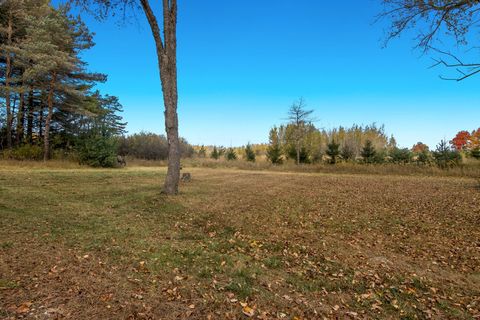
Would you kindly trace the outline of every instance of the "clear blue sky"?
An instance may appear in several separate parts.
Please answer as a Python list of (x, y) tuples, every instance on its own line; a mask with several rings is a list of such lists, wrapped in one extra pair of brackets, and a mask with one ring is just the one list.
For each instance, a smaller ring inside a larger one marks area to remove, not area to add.
[[(275, 124), (281, 124), (291, 103), (302, 95), (319, 120), (317, 126), (327, 129), (343, 125), (378, 123), (384, 124), (388, 133), (394, 135), (400, 145), (409, 147), (420, 140), (434, 147), (442, 138), (451, 139), (458, 130), (472, 130), (480, 126), (480, 99), (478, 87), (480, 76), (460, 83), (439, 80), (438, 75), (446, 71), (440, 68), (428, 69), (433, 60), (412, 49), (412, 35), (407, 35), (391, 43), (386, 49), (382, 49), (383, 24), (373, 24), (375, 15), (381, 10), (380, 0), (319, 1), (315, 0), (245, 0), (241, 1), (207, 0), (203, 1), (179, 0), (178, 35), (178, 66), (180, 134), (193, 144), (240, 145), (267, 141), (269, 129)], [(142, 12), (138, 10), (137, 18), (120, 27), (118, 18), (99, 23), (84, 14), (87, 24), (96, 34), (96, 47), (84, 55), (92, 70), (108, 74), (108, 83), (101, 86), (102, 92), (118, 96), (125, 109), (124, 115), (130, 134), (142, 130), (164, 133), (163, 107), (153, 39)]]

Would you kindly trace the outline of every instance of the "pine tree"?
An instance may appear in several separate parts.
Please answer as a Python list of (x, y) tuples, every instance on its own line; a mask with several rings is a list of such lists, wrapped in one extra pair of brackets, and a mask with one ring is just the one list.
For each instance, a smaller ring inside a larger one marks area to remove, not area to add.
[(90, 74), (85, 71), (85, 64), (80, 58), (80, 52), (93, 46), (92, 35), (82, 21), (78, 18), (73, 18), (68, 15), (66, 8), (54, 9), (48, 6), (44, 9), (47, 13), (39, 19), (32, 19), (31, 23), (27, 30), (27, 37), (24, 47), (27, 60), (32, 62), (30, 67), (25, 71), (25, 78), (30, 81), (35, 79), (46, 93), (47, 97), (47, 114), (45, 120), (45, 127), (43, 139), (44, 143), (44, 160), (48, 160), (50, 155), (50, 133), (55, 107), (59, 108), (63, 103), (64, 107), (77, 107), (82, 105), (83, 100), (95, 81), (105, 81), (106, 76), (98, 74)]
[(220, 157), (220, 155), (216, 146), (214, 146), (210, 156), (213, 159), (218, 160)]
[(371, 140), (366, 140), (365, 144), (361, 152), (361, 155), (366, 163), (373, 163), (375, 159), (376, 153), (376, 151), (373, 145)]
[(256, 158), (255, 152), (250, 144), (251, 143), (248, 143), (245, 148), (245, 156), (247, 161), (251, 162), (255, 162)]
[(327, 149), (326, 154), (331, 157), (330, 163), (335, 165), (337, 156), (340, 154), (339, 147), (340, 145), (333, 140), (327, 145)]
[(341, 151), (341, 155), (343, 159), (347, 161), (350, 160), (354, 159), (355, 155), (355, 151), (353, 147), (348, 143), (344, 143), (344, 144)]
[(455, 151), (452, 150), (446, 140), (441, 140), (441, 141), (437, 146), (436, 150), (433, 153), (433, 155), (437, 164), (440, 168), (447, 168), (453, 165), (459, 164), (461, 160), (461, 156), (459, 152)]
[(226, 160), (229, 161), (235, 160), (237, 159), (237, 155), (235, 151), (232, 147), (231, 147), (227, 149), (225, 155)]
[(277, 127), (273, 127), (270, 131), (269, 138), (269, 145), (267, 149), (267, 157), (269, 161), (273, 164), (280, 164), (283, 162), (279, 136)]

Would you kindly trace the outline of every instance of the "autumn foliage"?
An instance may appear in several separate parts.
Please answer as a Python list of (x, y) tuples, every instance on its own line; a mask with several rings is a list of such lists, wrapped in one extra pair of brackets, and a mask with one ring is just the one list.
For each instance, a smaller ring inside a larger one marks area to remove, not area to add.
[(450, 143), (453, 145), (456, 150), (460, 151), (464, 149), (467, 145), (469, 141), (471, 138), (471, 134), (467, 131), (463, 130), (463, 131), (458, 132), (456, 136), (452, 139)]

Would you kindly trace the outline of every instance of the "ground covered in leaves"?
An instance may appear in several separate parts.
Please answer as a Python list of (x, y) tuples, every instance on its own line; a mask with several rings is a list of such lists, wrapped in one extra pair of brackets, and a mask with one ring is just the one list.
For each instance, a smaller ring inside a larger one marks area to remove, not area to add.
[(192, 169), (193, 182), (182, 185), (179, 197), (164, 197), (160, 191), (165, 172), (163, 168), (132, 168), (112, 170), (74, 169), (30, 169), (8, 166), (0, 169), (0, 319), (278, 319), (478, 319), (480, 315), (480, 192), (476, 180), (456, 178), (285, 173), (221, 169)]

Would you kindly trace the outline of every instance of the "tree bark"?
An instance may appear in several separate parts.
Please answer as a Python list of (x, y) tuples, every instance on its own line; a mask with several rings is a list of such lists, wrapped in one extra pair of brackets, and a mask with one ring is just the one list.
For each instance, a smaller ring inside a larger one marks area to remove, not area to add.
[(24, 135), (24, 121), (25, 103), (24, 94), (22, 91), (20, 94), (20, 100), (19, 107), (17, 113), (16, 135), (16, 145), (18, 145), (23, 141)]
[(49, 136), (50, 130), (50, 125), (53, 114), (53, 101), (55, 88), (56, 78), (57, 76), (55, 72), (53, 72), (51, 80), (50, 85), (47, 101), (48, 105), (48, 111), (47, 116), (45, 122), (44, 145), (44, 161), (48, 160), (50, 156)]
[(167, 174), (164, 185), (164, 193), (171, 195), (177, 194), (180, 177), (180, 146), (178, 130), (178, 118), (177, 109), (178, 101), (177, 78), (176, 53), (176, 33), (177, 11), (177, 0), (163, 0), (163, 10), (164, 42), (162, 40), (157, 20), (151, 8), (148, 0), (140, 0), (142, 7), (150, 26), (155, 41), (164, 102), (165, 112), (165, 127), (167, 135), (168, 145), (168, 165)]
[(27, 125), (26, 139), (28, 143), (32, 143), (33, 139), (33, 131), (34, 111), (33, 90), (33, 86), (30, 86), (28, 101)]
[[(10, 148), (12, 147), (12, 130), (13, 116), (11, 110), (11, 93), (10, 88), (11, 66), (12, 62), (11, 61), (11, 54), (7, 48), (6, 57), (5, 84), (6, 112), (6, 123), (7, 147)], [(11, 45), (12, 42), (13, 30), (12, 14), (10, 14), (8, 19), (7, 32), (7, 44)]]

